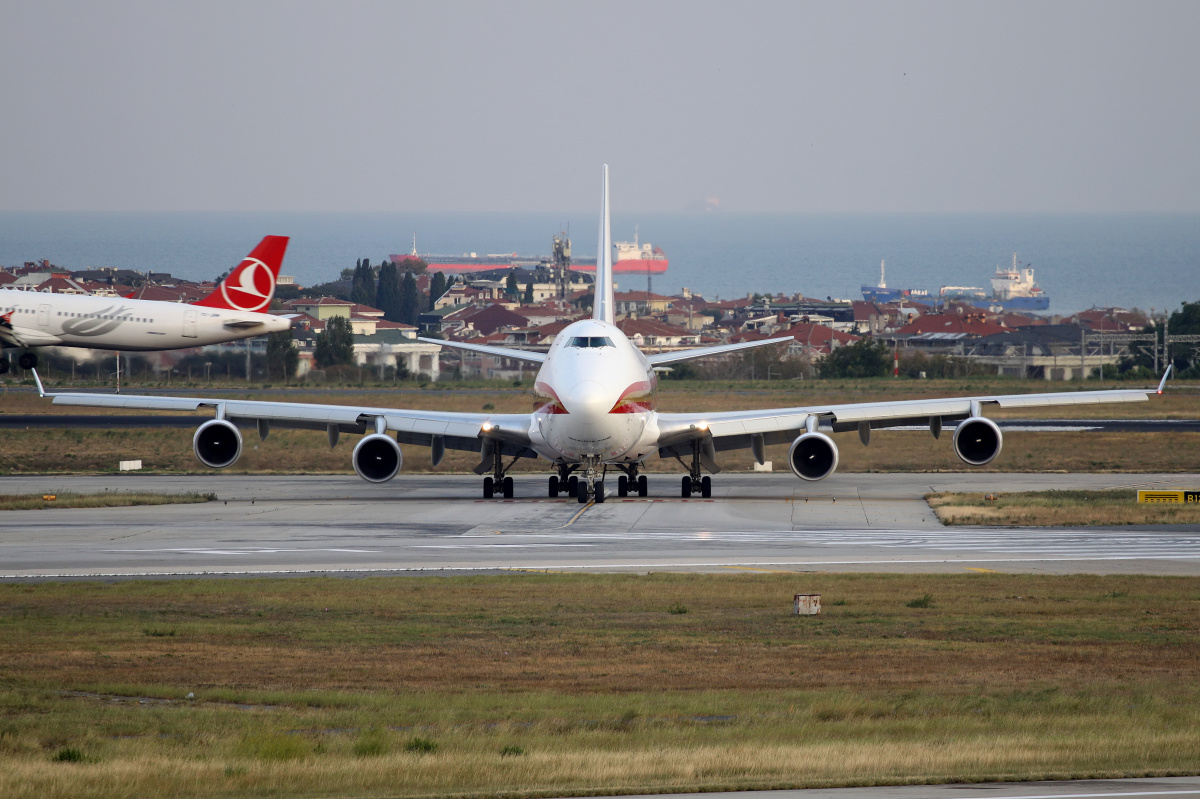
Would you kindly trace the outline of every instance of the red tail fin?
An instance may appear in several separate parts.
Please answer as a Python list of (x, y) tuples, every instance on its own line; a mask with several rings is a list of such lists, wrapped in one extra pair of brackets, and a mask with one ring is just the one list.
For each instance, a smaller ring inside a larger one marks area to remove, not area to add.
[(192, 304), (243, 311), (267, 312), (274, 294), (277, 279), (289, 238), (284, 236), (266, 236), (260, 243), (217, 287), (210, 295)]

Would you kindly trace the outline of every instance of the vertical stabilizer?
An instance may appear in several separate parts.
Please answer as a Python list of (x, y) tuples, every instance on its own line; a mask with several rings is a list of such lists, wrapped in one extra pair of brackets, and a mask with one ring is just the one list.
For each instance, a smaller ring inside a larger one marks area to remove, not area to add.
[(602, 196), (595, 282), (594, 287), (593, 318), (605, 322), (614, 323), (614, 308), (611, 232), (609, 206), (608, 166), (604, 165), (602, 172)]

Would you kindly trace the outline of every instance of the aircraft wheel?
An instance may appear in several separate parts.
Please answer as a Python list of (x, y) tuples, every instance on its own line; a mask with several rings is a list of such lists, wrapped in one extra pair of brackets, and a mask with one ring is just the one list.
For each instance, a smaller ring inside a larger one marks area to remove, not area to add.
[(36, 354), (31, 352), (26, 352), (18, 357), (18, 363), (21, 368), (26, 370), (30, 370), (36, 367), (38, 363), (38, 359)]
[(638, 476), (637, 485), (638, 493), (640, 497), (648, 497), (648, 478), (644, 475)]
[(604, 481), (597, 481), (594, 486), (594, 493), (593, 500), (597, 503), (603, 503), (605, 500)]
[(554, 498), (558, 496), (559, 492), (559, 479), (557, 475), (552, 475), (549, 479), (548, 497)]
[(711, 477), (707, 476), (703, 476), (701, 483), (701, 496), (704, 498), (711, 498)]
[(682, 484), (681, 497), (690, 497), (692, 492), (691, 488), (691, 479), (689, 475), (682, 478)]
[(575, 495), (580, 504), (586, 504), (588, 500), (588, 492), (585, 484), (576, 487)]
[[(577, 476), (571, 476), (568, 480), (567, 490), (570, 497), (577, 497), (579, 493), (579, 480)], [(586, 496), (586, 490), (583, 495)]]
[(503, 495), (505, 499), (511, 499), (514, 495), (514, 482), (512, 477), (508, 476), (503, 479)]
[(489, 499), (493, 498), (494, 492), (494, 481), (492, 477), (485, 477), (483, 483), (483, 499)]
[(617, 493), (619, 497), (627, 497), (629, 485), (627, 476), (623, 475), (618, 476), (617, 489)]
[(6, 374), (9, 370), (9, 362), (7, 358), (0, 358), (0, 374)]

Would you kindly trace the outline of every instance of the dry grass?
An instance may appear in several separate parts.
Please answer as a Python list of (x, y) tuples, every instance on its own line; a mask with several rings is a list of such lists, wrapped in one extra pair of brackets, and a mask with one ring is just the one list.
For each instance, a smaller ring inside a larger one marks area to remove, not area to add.
[[(0, 450), (0, 474), (115, 472), (120, 460), (141, 459), (149, 472), (208, 472), (191, 454), (192, 429), (114, 429), (5, 430), (5, 447)], [(797, 406), (819, 402), (853, 402), (974, 394), (1077, 389), (1079, 384), (1043, 384), (1036, 381), (978, 379), (953, 381), (795, 381), (751, 384), (662, 382), (658, 405), (663, 411), (722, 410)], [(1116, 471), (1193, 472), (1200, 461), (1200, 434), (1189, 433), (1167, 438), (1156, 433), (1008, 433), (1001, 456), (984, 470), (994, 471)], [(500, 413), (529, 411), (533, 405), (528, 390), (503, 384), (457, 389), (404, 387), (378, 391), (294, 389), (225, 394), (221, 396), (478, 412), (490, 408)], [(855, 433), (837, 434), (843, 471), (968, 471), (953, 454), (947, 435), (936, 441), (928, 433), (876, 431), (869, 449), (860, 446)], [(248, 430), (243, 458), (229, 471), (241, 473), (350, 473), (349, 448), (343, 444), (331, 452), (320, 432), (276, 430), (262, 443)], [(1195, 418), (1200, 411), (1194, 392), (1177, 390), (1143, 403), (994, 412), (994, 416), (1069, 416), (1081, 418)], [(96, 413), (97, 409), (53, 405), (31, 393), (7, 391), (0, 397), (0, 413)], [(437, 471), (466, 473), (477, 464), (477, 455), (450, 451)], [(427, 448), (406, 446), (405, 471), (432, 471)], [(750, 470), (753, 458), (748, 451), (724, 453), (719, 460), (727, 471)], [(783, 468), (787, 446), (768, 447), (767, 457)], [(516, 471), (545, 472), (545, 461), (521, 461)], [(649, 471), (678, 472), (677, 463), (650, 461)]]
[[(1200, 686), (1200, 579), (997, 575), (522, 575), (494, 577), (183, 581), (0, 585), (0, 795), (16, 797), (119, 796), (303, 796), (554, 795), (681, 790), (1192, 773), (1200, 766)], [(823, 593), (825, 610), (820, 617), (790, 617), (791, 597), (797, 591)], [(51, 762), (67, 748), (79, 751), (83, 762)], [(928, 593), (932, 607), (907, 606)]]
[(968, 524), (1034, 526), (1140, 525), (1149, 524), (1200, 524), (1200, 505), (1137, 504), (1137, 490), (1113, 490), (1054, 490), (1042, 492), (1018, 492), (991, 495), (996, 499), (987, 500), (987, 495), (979, 493), (933, 493), (925, 497), (944, 524)]
[(84, 508), (123, 507), (140, 505), (187, 504), (211, 501), (216, 499), (215, 494), (188, 493), (184, 494), (167, 494), (128, 492), (107, 492), (100, 494), (61, 493), (53, 496), (53, 499), (46, 499), (46, 495), (8, 495), (0, 494), (0, 510), (24, 510), (54, 508)]

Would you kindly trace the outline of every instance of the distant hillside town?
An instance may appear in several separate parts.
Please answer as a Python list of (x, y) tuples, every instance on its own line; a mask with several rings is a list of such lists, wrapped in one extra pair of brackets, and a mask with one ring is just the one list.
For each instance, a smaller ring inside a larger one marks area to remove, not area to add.
[[(1098, 308), (1067, 316), (993, 312), (964, 303), (904, 298), (889, 303), (750, 292), (736, 299), (707, 299), (685, 288), (673, 296), (618, 287), (615, 297), (618, 325), (645, 353), (777, 337), (791, 339), (783, 345), (683, 367), (665, 376), (743, 379), (789, 379), (822, 375), (822, 364), (841, 349), (870, 343), (878, 354), (886, 348), (889, 372), (929, 378), (983, 373), (1046, 380), (1068, 380), (1086, 376), (1150, 376), (1166, 364), (1166, 344), (1193, 350), (1198, 337), (1182, 330), (1165, 341), (1156, 328), (1163, 324), (1134, 309)], [(422, 336), (545, 351), (567, 324), (591, 313), (593, 274), (539, 266), (447, 275), (412, 256), (395, 256), (375, 264), (362, 259), (331, 282), (306, 288), (281, 275), (271, 313), (292, 316), (296, 379), (319, 379), (334, 364), (320, 340), (336, 331), (353, 336), (341, 359), (386, 379), (422, 375), (431, 380), (470, 378), (518, 380), (531, 376), (528, 364), (487, 355), (455, 351), (418, 340)], [(194, 283), (162, 273), (109, 268), (69, 271), (40, 260), (0, 271), (0, 289), (119, 297), (190, 303), (210, 293), (217, 281)], [(264, 359), (268, 350), (266, 337), (205, 348), (140, 354), (150, 369), (178, 373), (185, 362), (192, 378), (195, 364), (229, 363), (219, 369), (237, 377), (247, 349)], [(93, 351), (70, 350), (70, 356), (82, 364), (97, 355)]]

